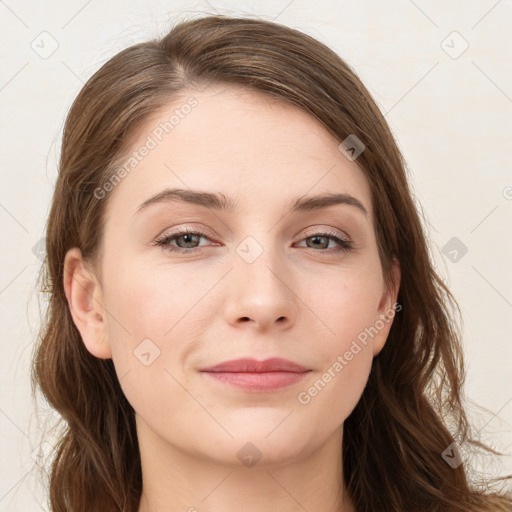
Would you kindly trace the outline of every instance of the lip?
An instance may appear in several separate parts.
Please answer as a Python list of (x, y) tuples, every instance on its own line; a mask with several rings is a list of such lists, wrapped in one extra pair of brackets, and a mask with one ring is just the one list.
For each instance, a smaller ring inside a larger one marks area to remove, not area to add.
[(202, 372), (211, 372), (216, 373), (220, 372), (243, 373), (283, 372), (303, 373), (309, 369), (292, 361), (281, 358), (272, 358), (260, 361), (250, 358), (242, 358), (240, 359), (232, 360), (223, 362), (208, 368), (201, 369)]
[(275, 390), (295, 384), (302, 380), (305, 376), (311, 370), (297, 363), (281, 358), (272, 358), (261, 361), (246, 358), (223, 362), (208, 368), (201, 369), (200, 372), (205, 373), (214, 379), (222, 383), (247, 390), (263, 392)]

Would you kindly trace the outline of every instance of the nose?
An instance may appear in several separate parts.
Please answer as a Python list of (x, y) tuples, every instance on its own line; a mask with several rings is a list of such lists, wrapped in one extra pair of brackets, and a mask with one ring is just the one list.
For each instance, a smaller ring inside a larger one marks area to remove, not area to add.
[(251, 262), (238, 254), (235, 255), (228, 288), (226, 293), (225, 312), (227, 323), (237, 327), (245, 323), (260, 331), (267, 331), (276, 329), (283, 330), (289, 329), (295, 324), (298, 312), (298, 296), (293, 276), (283, 259), (279, 260), (275, 252), (265, 249), (255, 260)]

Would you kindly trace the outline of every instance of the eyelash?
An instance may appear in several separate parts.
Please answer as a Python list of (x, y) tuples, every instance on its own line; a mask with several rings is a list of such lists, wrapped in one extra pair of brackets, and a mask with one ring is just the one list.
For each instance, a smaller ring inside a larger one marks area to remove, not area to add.
[[(210, 240), (208, 234), (200, 230), (193, 231), (185, 229), (174, 233), (167, 234), (154, 242), (154, 244), (168, 251), (186, 254), (194, 253), (203, 247), (198, 247), (189, 249), (185, 249), (173, 246), (170, 245), (170, 241), (185, 235), (199, 235)], [(351, 241), (339, 237), (335, 232), (327, 230), (326, 232), (319, 232), (311, 234), (299, 241), (303, 241), (309, 238), (320, 237), (326, 237), (334, 240), (339, 244), (339, 248), (334, 248), (322, 250), (311, 249), (317, 252), (323, 252), (329, 254), (335, 252), (348, 252), (353, 249), (353, 245)]]

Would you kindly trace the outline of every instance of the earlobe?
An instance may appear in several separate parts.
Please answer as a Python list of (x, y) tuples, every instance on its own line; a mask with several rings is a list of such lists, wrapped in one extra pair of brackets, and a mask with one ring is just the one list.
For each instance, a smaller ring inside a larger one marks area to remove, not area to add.
[(378, 332), (373, 341), (373, 352), (374, 358), (381, 351), (384, 346), (390, 331), (396, 311), (395, 305), (397, 301), (400, 286), (401, 274), (399, 260), (395, 257), (393, 261), (391, 272), (391, 282), (387, 289), (383, 293), (378, 309), (378, 313), (375, 326)]
[(80, 249), (75, 247), (67, 252), (64, 263), (63, 285), (71, 315), (76, 326), (88, 351), (96, 357), (104, 359), (110, 358), (112, 354), (107, 331), (106, 315), (102, 303), (101, 287), (95, 276), (86, 268)]

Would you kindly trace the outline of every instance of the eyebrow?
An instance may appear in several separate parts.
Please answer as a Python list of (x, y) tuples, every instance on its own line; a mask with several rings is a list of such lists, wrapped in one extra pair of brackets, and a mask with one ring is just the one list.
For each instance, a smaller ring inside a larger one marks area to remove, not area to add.
[[(153, 204), (173, 202), (182, 202), (199, 206), (214, 210), (234, 212), (237, 205), (235, 201), (221, 193), (215, 193), (186, 189), (175, 188), (171, 189), (167, 188), (146, 200), (137, 207), (136, 214), (146, 209)], [(358, 199), (351, 195), (344, 193), (326, 193), (314, 196), (302, 196), (292, 200), (290, 208), (291, 212), (304, 211), (313, 211), (322, 209), (334, 205), (345, 204), (356, 208), (367, 217), (369, 212)]]

